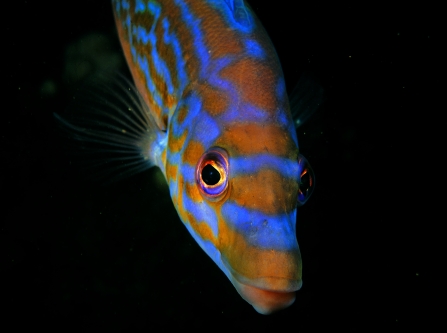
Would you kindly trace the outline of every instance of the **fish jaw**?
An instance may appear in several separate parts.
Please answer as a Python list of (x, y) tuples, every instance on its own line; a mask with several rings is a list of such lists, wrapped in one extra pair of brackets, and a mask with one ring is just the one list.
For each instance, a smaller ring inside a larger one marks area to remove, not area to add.
[[(284, 272), (280, 273), (280, 267), (275, 267), (269, 270), (264, 270), (264, 272), (256, 277), (254, 276), (249, 278), (245, 274), (241, 274), (231, 266), (225, 257), (220, 256), (221, 261), (219, 265), (232, 283), (235, 288), (242, 298), (250, 304), (260, 314), (268, 315), (292, 305), (295, 300), (296, 292), (302, 287), (301, 272), (301, 266), (299, 263), (298, 275), (292, 275)], [(296, 255), (300, 258), (299, 250)]]
[(295, 291), (301, 288), (302, 282), (296, 283), (287, 283), (287, 281), (276, 281), (280, 284), (284, 284), (284, 282), (292, 286), (288, 288), (280, 290), (268, 289), (260, 288), (254, 285), (240, 282), (235, 277), (230, 277), (230, 279), (236, 289), (243, 299), (253, 306), (253, 307), (259, 314), (267, 315), (288, 307), (294, 303), (296, 295)]

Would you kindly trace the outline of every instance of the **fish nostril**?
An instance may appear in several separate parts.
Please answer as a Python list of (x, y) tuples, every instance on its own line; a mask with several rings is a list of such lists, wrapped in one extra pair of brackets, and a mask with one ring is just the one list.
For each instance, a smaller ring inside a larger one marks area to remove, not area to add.
[(249, 236), (253, 237), (254, 235), (255, 237), (258, 232), (258, 227), (251, 227), (249, 232)]

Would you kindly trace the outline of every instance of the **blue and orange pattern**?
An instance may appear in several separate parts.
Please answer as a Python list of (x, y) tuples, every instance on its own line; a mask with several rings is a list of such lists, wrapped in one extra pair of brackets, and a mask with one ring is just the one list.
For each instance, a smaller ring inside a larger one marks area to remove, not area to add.
[(301, 257), (296, 237), (297, 205), (308, 197), (300, 191), (300, 176), (308, 170), (299, 152), (296, 131), (290, 111), (282, 70), (271, 41), (251, 9), (241, 0), (113, 0), (116, 24), (122, 47), (144, 110), (156, 125), (156, 133), (150, 133), (151, 140), (141, 146), (148, 162), (159, 167), (165, 175), (175, 207), (181, 219), (193, 237), (228, 277), (238, 291), (258, 312), (266, 314), (288, 306), (295, 301), (295, 293), (301, 286)]

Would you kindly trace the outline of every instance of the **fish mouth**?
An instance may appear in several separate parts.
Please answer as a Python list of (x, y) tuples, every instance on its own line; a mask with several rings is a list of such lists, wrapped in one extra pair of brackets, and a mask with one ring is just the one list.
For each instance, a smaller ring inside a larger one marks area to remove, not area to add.
[(243, 283), (234, 278), (233, 277), (232, 282), (236, 289), (243, 299), (244, 299), (253, 306), (256, 311), (261, 314), (267, 315), (277, 311), (288, 307), (294, 303), (295, 299), (295, 291), (300, 289), (302, 283), (300, 282), (296, 284), (292, 283), (292, 285), (297, 285), (290, 288), (280, 290), (260, 288), (252, 284)]
[[(225, 257), (221, 257), (224, 268), (226, 269), (227, 275), (234, 286), (243, 299), (253, 306), (256, 311), (261, 314), (267, 315), (277, 311), (288, 307), (294, 303), (295, 299), (295, 292), (301, 288), (302, 284), (300, 270), (295, 272), (294, 265), (289, 265), (289, 268), (284, 269), (280, 267), (265, 265), (257, 265), (258, 271), (253, 274), (249, 277), (246, 273), (239, 272), (229, 264)], [(287, 261), (283, 267), (287, 267)]]

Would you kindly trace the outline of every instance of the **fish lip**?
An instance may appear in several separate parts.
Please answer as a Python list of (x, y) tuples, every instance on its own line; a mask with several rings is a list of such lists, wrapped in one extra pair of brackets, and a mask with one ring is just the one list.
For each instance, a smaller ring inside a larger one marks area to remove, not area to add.
[(277, 311), (288, 307), (294, 303), (295, 299), (295, 291), (298, 289), (291, 291), (283, 290), (279, 291), (270, 289), (260, 288), (250, 284), (246, 284), (239, 281), (233, 277), (231, 280), (236, 289), (243, 299), (253, 306), (256, 311), (261, 314), (267, 315)]
[(295, 300), (295, 292), (301, 288), (302, 282), (300, 274), (288, 276), (287, 270), (283, 272), (284, 276), (258, 276), (254, 278), (249, 278), (235, 270), (226, 259), (223, 255), (221, 259), (222, 268), (242, 298), (252, 305), (257, 312), (261, 314), (267, 315), (290, 306)]
[(285, 293), (294, 292), (298, 291), (302, 286), (302, 280), (293, 280), (288, 278), (278, 277), (261, 277), (254, 279), (250, 279), (243, 276), (233, 271), (231, 274), (235, 281), (241, 284), (269, 292)]
[(295, 292), (300, 289), (302, 285), (302, 281), (283, 277), (259, 277), (255, 279), (247, 278), (226, 265), (228, 272), (228, 276), (237, 291), (243, 299), (253, 306), (256, 311), (261, 314), (267, 315), (277, 311), (288, 307), (294, 303), (295, 299)]
[(237, 283), (270, 292), (277, 292), (281, 293), (294, 292), (299, 290), (302, 286), (302, 279), (294, 279), (290, 277), (272, 276), (263, 276), (256, 278), (248, 278), (236, 271), (227, 261), (224, 257), (221, 257), (222, 262), (228, 273), (230, 280)]

